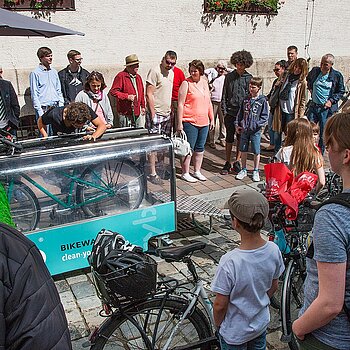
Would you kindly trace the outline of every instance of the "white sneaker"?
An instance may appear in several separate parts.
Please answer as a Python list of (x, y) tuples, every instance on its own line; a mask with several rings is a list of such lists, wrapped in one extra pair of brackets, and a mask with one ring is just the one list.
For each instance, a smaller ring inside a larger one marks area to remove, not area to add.
[(247, 175), (247, 169), (242, 169), (236, 176), (235, 178), (239, 180), (240, 180), (244, 179)]
[(194, 172), (193, 175), (193, 177), (201, 181), (206, 181), (207, 179), (205, 176), (198, 171), (199, 172)]
[(193, 177), (188, 173), (185, 173), (181, 175), (181, 178), (186, 181), (192, 183), (194, 183), (198, 181), (197, 179)]
[(254, 170), (252, 176), (252, 180), (255, 182), (259, 182), (260, 180), (259, 172), (258, 170)]

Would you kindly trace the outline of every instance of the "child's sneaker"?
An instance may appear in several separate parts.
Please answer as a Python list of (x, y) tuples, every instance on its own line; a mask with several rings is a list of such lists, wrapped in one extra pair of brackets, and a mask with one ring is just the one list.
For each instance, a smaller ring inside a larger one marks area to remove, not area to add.
[(201, 181), (206, 181), (207, 179), (205, 176), (198, 171), (199, 172), (194, 172), (193, 175), (193, 177)]
[(252, 180), (255, 182), (259, 182), (260, 180), (259, 172), (258, 170), (254, 170), (252, 176)]
[(185, 181), (192, 183), (194, 183), (198, 181), (197, 179), (193, 177), (188, 173), (183, 173), (185, 174), (182, 174), (181, 178)]
[(231, 168), (231, 164), (230, 162), (226, 162), (223, 167), (220, 173), (222, 175), (227, 175), (229, 172)]
[(240, 180), (244, 179), (247, 175), (247, 169), (243, 168), (236, 176), (235, 178), (238, 180)]

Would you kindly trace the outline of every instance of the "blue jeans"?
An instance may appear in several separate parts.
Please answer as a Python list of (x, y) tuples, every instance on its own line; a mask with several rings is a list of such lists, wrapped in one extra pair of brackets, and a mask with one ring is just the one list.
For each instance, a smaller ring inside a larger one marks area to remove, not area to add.
[(221, 336), (219, 336), (220, 346), (221, 346), (221, 350), (265, 350), (266, 348), (266, 332), (265, 330), (262, 334), (255, 338), (247, 342), (240, 345), (233, 345), (227, 344)]
[(253, 154), (258, 155), (260, 154), (261, 131), (261, 130), (256, 131), (258, 132), (252, 132), (246, 131), (241, 134), (240, 144), (240, 148), (239, 148), (241, 152), (248, 152), (249, 148), (249, 143), (251, 143), (251, 146)]
[(320, 130), (319, 146), (322, 152), (324, 155), (325, 147), (323, 139), (323, 134), (325, 125), (328, 118), (331, 114), (330, 109), (326, 108), (325, 108), (321, 105), (311, 104), (310, 108), (309, 109), (307, 117), (311, 121), (319, 124)]
[(183, 129), (186, 134), (187, 138), (192, 150), (195, 152), (203, 152), (204, 150), (204, 146), (207, 138), (209, 127), (210, 126), (199, 127), (192, 124), (188, 122), (184, 122), (183, 125)]
[(283, 132), (286, 132), (287, 125), (290, 121), (294, 119), (294, 115), (293, 113), (289, 113), (281, 112), (281, 127), (282, 132), (280, 132), (274, 132), (274, 138), (275, 152), (276, 154), (281, 147), (282, 145), (282, 133)]

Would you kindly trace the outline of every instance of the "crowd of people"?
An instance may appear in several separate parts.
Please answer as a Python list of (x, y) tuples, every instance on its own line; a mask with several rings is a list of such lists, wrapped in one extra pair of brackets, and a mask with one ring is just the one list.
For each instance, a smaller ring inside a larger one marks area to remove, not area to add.
[[(339, 102), (345, 91), (343, 75), (333, 68), (334, 56), (328, 53), (323, 56), (319, 67), (314, 67), (309, 71), (307, 61), (299, 57), (296, 46), (288, 46), (286, 60), (278, 60), (274, 66), (275, 79), (267, 96), (261, 94), (263, 80), (247, 72), (254, 62), (250, 52), (244, 50), (233, 53), (230, 60), (234, 70), (228, 69), (225, 61), (219, 61), (215, 68), (205, 69), (203, 62), (197, 59), (189, 62), (189, 77), (176, 66), (177, 56), (173, 50), (166, 51), (159, 64), (149, 70), (145, 85), (138, 71), (140, 62), (136, 54), (125, 57), (125, 69), (116, 75), (109, 93), (117, 99), (118, 126), (146, 127), (150, 133), (170, 135), (174, 132), (185, 132), (193, 152), (181, 159), (182, 179), (190, 183), (207, 180), (201, 171), (206, 142), (210, 148), (225, 147), (225, 162), (221, 171), (222, 176), (233, 172), (240, 181), (247, 176), (247, 154), (250, 148), (254, 156), (253, 181), (260, 181), (259, 168), (262, 135), (266, 125), (270, 143), (264, 151), (273, 151), (275, 160), (286, 164), (295, 176), (307, 170), (318, 175), (317, 192), (325, 185), (323, 154), (327, 148), (331, 168), (342, 177), (345, 194), (350, 192), (350, 115), (345, 113), (336, 114)], [(278, 279), (283, 272), (284, 266), (278, 246), (261, 238), (260, 233), (270, 208), (264, 196), (253, 190), (235, 190), (227, 203), (231, 216), (233, 228), (239, 232), (241, 239), (240, 246), (221, 258), (212, 286), (215, 293), (214, 315), (222, 350), (266, 349), (266, 331), (269, 320), (269, 299), (277, 288)], [(299, 318), (293, 323), (293, 329), (302, 349), (350, 349), (350, 322), (345, 311), (350, 305), (350, 271), (349, 267), (350, 239), (347, 217), (350, 209), (340, 204), (324, 205), (317, 213), (311, 239), (315, 251), (307, 259), (307, 276), (305, 284), (305, 301)], [(91, 131), (85, 138), (95, 140), (114, 125), (113, 114), (103, 75), (98, 71), (89, 72), (81, 67), (82, 59), (80, 52), (72, 50), (67, 53), (69, 65), (58, 73), (52, 66), (52, 51), (45, 46), (38, 49), (39, 66), (30, 74), (31, 95), (41, 137), (73, 132), (84, 127)], [(19, 122), (19, 106), (16, 94), (10, 82), (0, 78), (0, 128), (15, 135)], [(156, 185), (162, 183), (155, 166), (159, 155), (154, 152), (149, 155), (150, 169), (148, 180)], [(307, 104), (307, 89), (312, 97)], [(231, 154), (236, 140), (234, 160)], [(63, 328), (66, 333), (66, 325), (63, 321)], [(193, 163), (193, 173), (189, 170)]]

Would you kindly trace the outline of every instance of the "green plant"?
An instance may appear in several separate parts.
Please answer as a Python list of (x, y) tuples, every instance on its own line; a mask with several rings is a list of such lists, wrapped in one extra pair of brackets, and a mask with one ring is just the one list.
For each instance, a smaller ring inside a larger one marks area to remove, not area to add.
[(51, 8), (55, 8), (56, 6), (61, 0), (26, 0), (28, 1), (22, 0), (4, 0), (4, 5), (10, 6), (13, 7), (17, 7), (15, 6), (20, 4), (27, 3), (28, 3), (29, 7), (33, 9)]
[(277, 12), (280, 6), (280, 0), (206, 0), (205, 6), (207, 11), (220, 12), (220, 11), (239, 12)]

